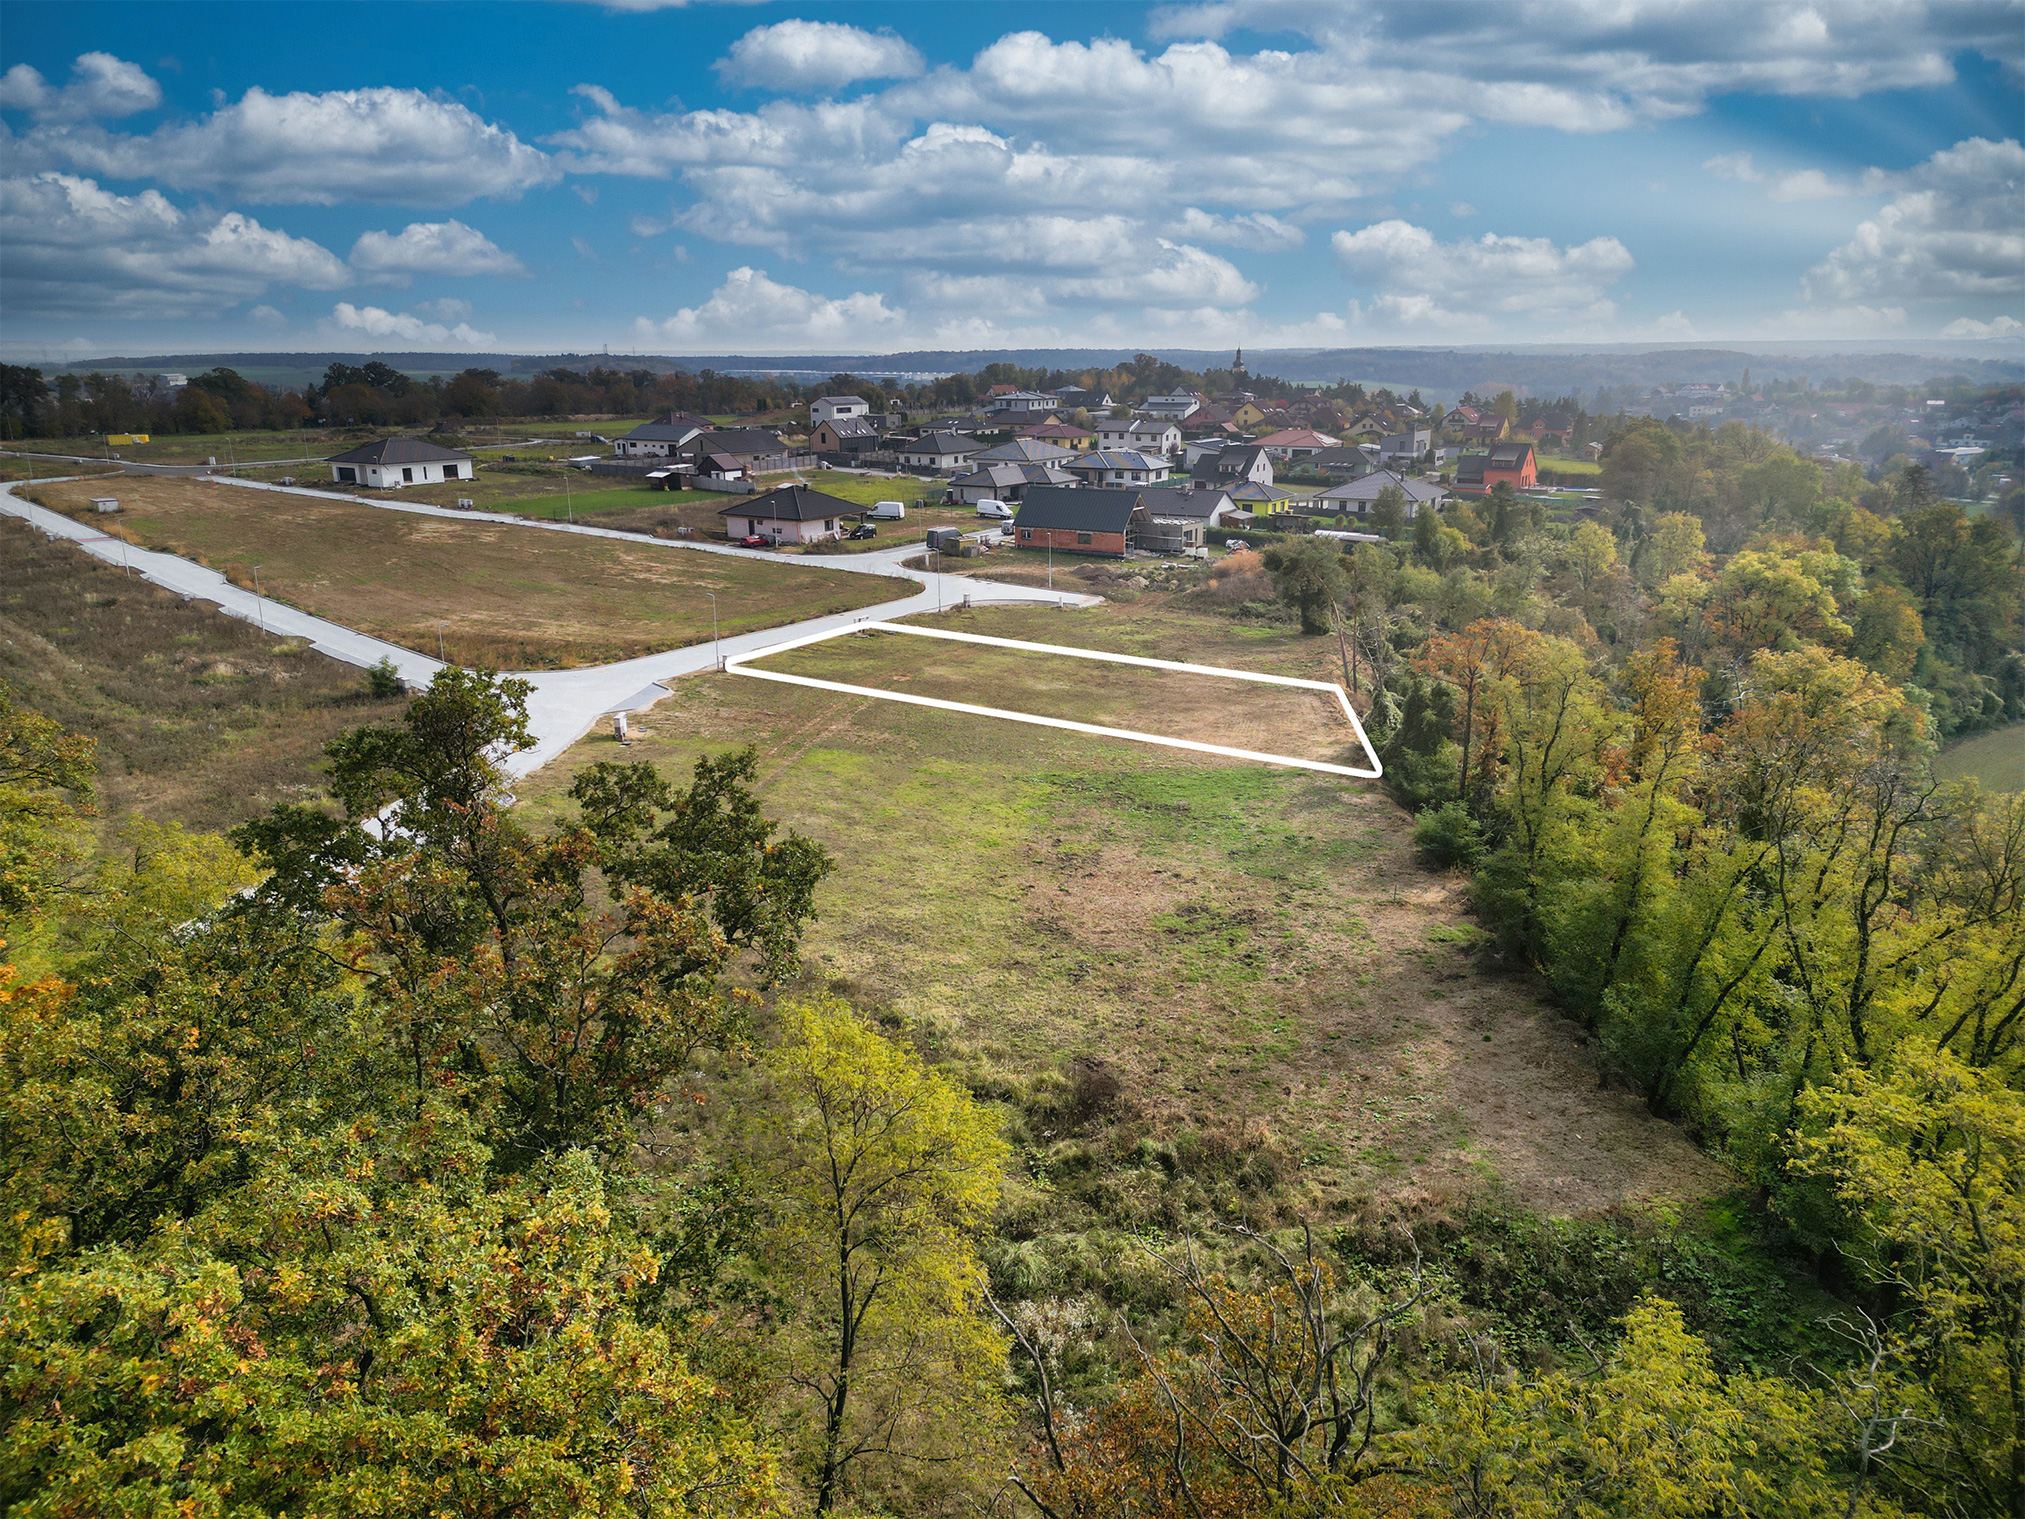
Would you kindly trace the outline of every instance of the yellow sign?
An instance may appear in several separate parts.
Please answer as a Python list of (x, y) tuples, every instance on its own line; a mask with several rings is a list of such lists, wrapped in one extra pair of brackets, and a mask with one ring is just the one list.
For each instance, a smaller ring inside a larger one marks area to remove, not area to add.
[(114, 434), (108, 436), (108, 444), (119, 446), (151, 442), (151, 437), (147, 434)]

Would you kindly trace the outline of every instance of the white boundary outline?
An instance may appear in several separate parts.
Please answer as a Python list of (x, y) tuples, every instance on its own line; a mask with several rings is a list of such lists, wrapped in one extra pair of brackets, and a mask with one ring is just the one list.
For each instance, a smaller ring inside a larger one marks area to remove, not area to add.
[[(722, 667), (726, 672), (760, 679), (974, 715), (1010, 720), (1087, 734), (1362, 779), (1382, 778), (1382, 765), (1342, 687), (1334, 683), (1099, 651), (1093, 649), (1019, 641), (880, 621), (869, 621), (810, 634), (726, 658)], [(747, 661), (769, 657), (854, 632), (883, 631), (1024, 651), (1089, 659), (1181, 673), (1214, 676), (1334, 694), (1371, 763), (1368, 769), (1333, 764), (1000, 709), (747, 667)]]

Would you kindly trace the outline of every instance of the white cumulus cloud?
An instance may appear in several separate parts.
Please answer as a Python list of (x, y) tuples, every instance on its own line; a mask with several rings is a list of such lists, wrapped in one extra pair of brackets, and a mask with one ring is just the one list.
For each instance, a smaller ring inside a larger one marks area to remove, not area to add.
[(1908, 300), (2005, 297), (2025, 294), (2025, 149), (2016, 139), (1969, 138), (1901, 174), (1869, 176), (1897, 193), (1875, 216), (1860, 223), (1849, 241), (1808, 272), (1803, 286), (1810, 301)]
[(1338, 230), (1330, 241), (1337, 260), (1353, 278), (1378, 293), (1370, 311), (1380, 320), (1407, 327), (1450, 327), (1482, 325), (1495, 318), (1608, 320), (1615, 310), (1606, 289), (1634, 268), (1633, 256), (1616, 237), (1601, 237), (1563, 248), (1546, 239), (1490, 234), (1443, 244), (1427, 229), (1391, 218), (1353, 232)]
[(18, 63), (0, 77), (0, 109), (26, 111), (39, 121), (66, 122), (125, 116), (158, 107), (163, 97), (158, 83), (138, 66), (103, 52), (87, 52), (74, 60), (71, 83), (61, 88), (52, 87), (33, 66)]
[(1783, 175), (1769, 193), (1772, 200), (1779, 202), (1793, 202), (1845, 197), (1855, 193), (1855, 186), (1831, 179), (1823, 170), (1809, 169)]
[(747, 266), (733, 269), (707, 300), (658, 322), (645, 317), (637, 318), (633, 329), (643, 343), (665, 344), (676, 350), (763, 352), (784, 348), (863, 347), (871, 351), (906, 328), (906, 311), (887, 306), (884, 294), (860, 291), (836, 299), (774, 281), (763, 271)]
[(17, 139), (16, 153), (25, 162), (64, 165), (109, 178), (150, 179), (176, 189), (214, 191), (255, 202), (329, 204), (358, 200), (447, 207), (483, 197), (510, 198), (561, 177), (550, 156), (458, 103), (411, 89), (381, 88), (275, 95), (258, 88), (194, 122), (168, 124), (147, 135), (115, 134), (95, 125), (44, 124)]
[(1720, 178), (1750, 183), (1762, 182), (1766, 176), (1758, 170), (1749, 151), (1738, 151), (1711, 157), (1703, 162), (1702, 168)]
[(1177, 235), (1194, 241), (1219, 243), (1261, 251), (1286, 251), (1302, 246), (1307, 240), (1302, 228), (1263, 212), (1222, 216), (1191, 206), (1185, 209), (1174, 229)]
[(528, 277), (528, 272), (519, 258), (495, 245), (480, 232), (460, 221), (453, 219), (437, 223), (412, 222), (398, 233), (367, 231), (354, 244), (349, 261), (355, 269), (402, 285), (417, 273), (457, 276), (495, 275), (505, 277)]
[(344, 287), (352, 277), (345, 265), (319, 243), (267, 227), (237, 211), (209, 217), (183, 212), (155, 189), (123, 197), (86, 178), (52, 172), (0, 181), (0, 238), (8, 252), (3, 306), (8, 316), (92, 313), (142, 317), (185, 317), (215, 314), (279, 284), (319, 290)]
[(356, 306), (348, 302), (338, 302), (323, 327), (335, 336), (363, 336), (377, 340), (392, 339), (407, 343), (445, 345), (467, 348), (488, 346), (496, 342), (495, 334), (476, 330), (461, 321), (452, 326), (426, 320), (410, 312), (394, 312), (372, 305)]
[(2025, 323), (2008, 315), (1999, 315), (1988, 321), (1960, 317), (1942, 328), (1939, 334), (1941, 338), (1983, 340), (2025, 337)]
[(728, 56), (713, 66), (725, 84), (779, 91), (826, 91), (869, 79), (912, 78), (923, 72), (922, 56), (903, 39), (889, 32), (875, 33), (837, 22), (792, 19), (748, 31), (733, 44)]
[(1555, 80), (1538, 100), (1594, 110), (1613, 97), (1626, 113), (1649, 120), (1695, 113), (1714, 95), (1746, 91), (1802, 96), (1854, 97), (1873, 91), (1952, 83), (1954, 54), (1974, 50), (2017, 69), (2025, 48), (2016, 8), (2004, 0), (1920, 0), (1822, 5), (1819, 0), (1762, 0), (1710, 10), (1678, 0), (1532, 0), (1499, 6), (1360, 0), (1316, 4), (1295, 0), (1213, 0), (1156, 11), (1149, 31), (1162, 39), (1219, 38), (1241, 30), (1301, 34), (1321, 47), (1384, 67), (1408, 58), (1434, 78), (1445, 75), (1486, 87)]

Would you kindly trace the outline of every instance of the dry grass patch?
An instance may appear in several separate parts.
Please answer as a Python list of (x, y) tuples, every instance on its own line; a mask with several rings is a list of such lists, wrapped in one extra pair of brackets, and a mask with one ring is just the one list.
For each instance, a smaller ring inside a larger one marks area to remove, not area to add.
[(228, 828), (285, 801), (302, 801), (321, 795), (321, 750), (345, 727), (392, 720), (403, 704), (366, 697), (363, 672), (288, 641), (103, 565), (69, 543), (53, 542), (15, 518), (0, 518), (0, 678), (16, 689), (26, 704), (97, 741), (101, 817), (109, 824), (132, 812), (205, 830)]
[[(642, 543), (560, 534), (507, 524), (468, 522), (201, 481), (157, 477), (120, 481), (121, 526), (143, 544), (186, 555), (247, 583), (256, 564), (264, 592), (319, 616), (434, 655), (440, 624), (448, 656), (459, 663), (517, 669), (563, 668), (628, 658), (704, 641), (712, 635), (710, 592), (716, 594), (722, 632), (728, 636), (892, 600), (905, 588), (882, 578)], [(36, 488), (37, 500), (82, 517), (95, 490), (84, 483)]]

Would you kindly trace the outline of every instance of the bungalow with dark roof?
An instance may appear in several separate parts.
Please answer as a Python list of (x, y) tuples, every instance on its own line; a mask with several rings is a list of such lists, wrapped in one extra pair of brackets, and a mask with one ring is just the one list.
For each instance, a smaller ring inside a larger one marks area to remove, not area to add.
[(843, 520), (863, 510), (856, 504), (800, 484), (783, 486), (739, 501), (718, 512), (725, 520), (726, 536), (734, 542), (750, 535), (764, 536), (776, 544), (814, 542), (841, 537)]
[(713, 424), (705, 418), (687, 413), (670, 411), (640, 425), (615, 442), (616, 457), (669, 457), (683, 444), (700, 434), (712, 430)]
[(950, 497), (955, 503), (970, 504), (990, 499), (1008, 502), (1018, 502), (1030, 487), (1038, 485), (1077, 485), (1077, 477), (1054, 465), (998, 461), (952, 479), (949, 488)]
[(1374, 466), (1371, 455), (1361, 447), (1350, 445), (1338, 445), (1306, 456), (1300, 461), (1302, 470), (1329, 477), (1341, 479), (1354, 478), (1370, 472)]
[(1047, 440), (1028, 436), (1017, 436), (1010, 441), (984, 449), (972, 455), (970, 462), (975, 466), (999, 463), (1030, 464), (1054, 464), (1074, 457), (1080, 450), (1068, 448)]
[(393, 438), (366, 444), (329, 458), (334, 483), (358, 484), (381, 488), (475, 478), (471, 456), (412, 438)]
[(1132, 450), (1100, 450), (1070, 459), (1062, 467), (1092, 487), (1137, 487), (1151, 484), (1168, 476), (1170, 467), (1164, 458), (1150, 458)]
[(1388, 470), (1378, 470), (1359, 479), (1335, 486), (1314, 498), (1315, 509), (1324, 513), (1368, 517), (1379, 496), (1389, 489), (1398, 489), (1406, 496), (1405, 517), (1411, 521), (1423, 507), (1437, 510), (1451, 497), (1451, 492), (1435, 483)]
[(1014, 523), (1017, 544), (1025, 548), (1050, 548), (1065, 552), (1123, 558), (1150, 521), (1141, 490), (1038, 486), (1028, 490)]
[(1074, 386), (1067, 386), (1056, 389), (1053, 393), (1060, 409), (1066, 410), (1107, 411), (1115, 404), (1110, 393), (1100, 388), (1090, 389)]
[(911, 470), (930, 472), (948, 472), (966, 467), (970, 458), (984, 447), (973, 436), (937, 430), (899, 444), (899, 455), (901, 464)]

